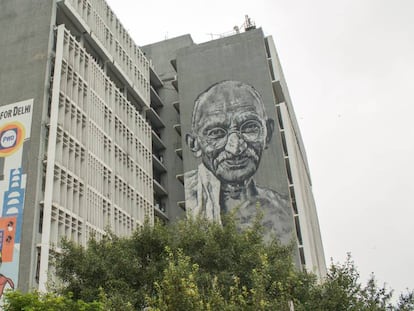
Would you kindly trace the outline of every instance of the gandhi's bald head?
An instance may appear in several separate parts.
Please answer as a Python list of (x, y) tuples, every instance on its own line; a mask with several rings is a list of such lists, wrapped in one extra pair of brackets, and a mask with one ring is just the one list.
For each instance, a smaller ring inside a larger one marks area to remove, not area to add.
[(216, 177), (223, 181), (231, 183), (239, 183), (251, 177), (257, 171), (262, 152), (270, 141), (273, 131), (273, 120), (268, 119), (265, 110), (260, 94), (250, 85), (237, 81), (223, 81), (213, 85), (197, 97), (193, 111), (192, 120), (192, 132), (186, 136), (187, 144), (196, 156), (201, 156), (204, 164)]
[(257, 90), (250, 85), (239, 81), (226, 80), (212, 85), (205, 91), (200, 94), (195, 101), (192, 117), (192, 130), (196, 129), (199, 122), (206, 110), (213, 105), (215, 107), (224, 105), (226, 106), (230, 106), (238, 101), (244, 101), (249, 100), (249, 103), (253, 104), (260, 115), (264, 118), (266, 118), (266, 114), (261, 97)]

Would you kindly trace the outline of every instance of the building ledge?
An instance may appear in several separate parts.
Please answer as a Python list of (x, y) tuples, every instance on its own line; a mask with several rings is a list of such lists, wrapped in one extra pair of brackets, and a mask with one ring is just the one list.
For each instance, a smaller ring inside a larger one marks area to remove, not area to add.
[(173, 127), (180, 136), (181, 136), (181, 124), (177, 124), (173, 125)]
[(285, 99), (281, 85), (279, 80), (273, 80), (272, 83), (273, 90), (276, 100), (276, 104), (281, 104), (279, 103), (285, 102)]
[(152, 63), (151, 59), (150, 62), (150, 82), (154, 87), (158, 89), (164, 85), (162, 81), (154, 69)]
[(164, 165), (160, 159), (156, 156), (153, 153), (153, 168), (159, 172), (163, 173), (167, 172), (167, 171)]
[(153, 149), (158, 150), (163, 150), (167, 148), (161, 139), (153, 129), (152, 131), (152, 141)]
[(177, 63), (176, 59), (174, 59), (170, 61), (170, 63), (176, 72), (177, 70)]
[(167, 221), (169, 221), (169, 219), (165, 212), (161, 210), (158, 206), (154, 205), (154, 212), (155, 216)]
[(184, 174), (177, 174), (176, 176), (177, 180), (179, 180), (184, 186)]
[(167, 196), (168, 194), (168, 193), (165, 189), (157, 180), (153, 179), (154, 192), (159, 196), (161, 197), (163, 196)]
[(178, 81), (176, 77), (175, 76), (174, 80), (171, 81), (171, 83), (176, 91), (178, 92)]
[(176, 109), (177, 113), (181, 114), (180, 113), (180, 106), (179, 101), (176, 101), (172, 103), (173, 107)]
[(159, 116), (153, 108), (150, 108), (146, 110), (146, 115), (150, 123), (153, 128), (164, 128), (165, 126), (163, 122)]
[(150, 87), (150, 91), (151, 107), (152, 107), (156, 109), (158, 108), (162, 108), (164, 105), (161, 99), (158, 94), (155, 90), (153, 86)]
[(178, 208), (179, 207), (185, 211), (186, 209), (185, 205), (185, 201), (178, 201), (177, 204)]
[(182, 148), (178, 148), (174, 150), (176, 151), (175, 152), (179, 158), (180, 157), (182, 160)]

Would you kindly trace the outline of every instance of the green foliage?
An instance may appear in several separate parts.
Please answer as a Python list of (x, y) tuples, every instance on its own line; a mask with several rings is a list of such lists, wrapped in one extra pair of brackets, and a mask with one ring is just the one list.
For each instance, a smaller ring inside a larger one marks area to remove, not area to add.
[(57, 310), (62, 311), (102, 311), (106, 310), (103, 303), (94, 301), (94, 302), (87, 303), (81, 300), (73, 300), (71, 295), (64, 296), (60, 296), (50, 293), (42, 295), (38, 292), (33, 292), (25, 294), (18, 291), (8, 291), (5, 295), (5, 299), (2, 310), (13, 311), (19, 311), (23, 310), (32, 311), (53, 311)]
[(275, 310), (288, 311), (293, 303), (296, 311), (314, 310), (327, 311), (355, 310), (380, 311), (402, 311), (413, 310), (413, 292), (401, 296), (396, 307), (391, 304), (392, 292), (378, 287), (373, 277), (364, 287), (359, 281), (359, 275), (350, 257), (343, 265), (333, 263), (325, 280), (321, 282), (311, 273), (297, 269), (292, 261), (292, 246), (283, 246), (276, 240), (264, 244), (259, 218), (250, 229), (240, 232), (230, 215), (224, 219), (225, 227), (202, 219), (193, 219), (178, 222), (169, 226), (158, 224), (152, 226), (146, 225), (129, 238), (121, 238), (109, 233), (100, 241), (90, 240), (86, 249), (66, 240), (63, 244), (63, 253), (56, 255), (55, 262), (56, 272), (61, 281), (60, 286), (54, 289), (61, 295), (68, 296), (71, 292), (75, 301), (80, 299), (89, 302), (99, 299), (105, 306), (105, 310), (157, 310), (161, 311), (214, 310)]
[(167, 246), (166, 252), (167, 251), (169, 257), (169, 261), (168, 265), (164, 271), (164, 278), (159, 282), (155, 282), (155, 287), (156, 295), (151, 297), (147, 297), (147, 301), (150, 306), (157, 306), (155, 307), (149, 307), (149, 310), (203, 310), (203, 303), (199, 288), (195, 282), (196, 276), (199, 271), (198, 265), (190, 263), (190, 258), (183, 255), (182, 251), (177, 251), (176, 257)]
[(373, 274), (365, 286), (359, 281), (360, 276), (349, 253), (344, 264), (337, 264), (331, 263), (326, 279), (320, 284), (315, 284), (310, 288), (311, 294), (309, 299), (303, 302), (297, 310), (334, 311), (399, 311), (414, 310), (414, 301), (413, 292), (409, 292), (400, 296), (397, 305), (392, 304), (392, 290), (388, 290), (385, 286), (379, 288)]

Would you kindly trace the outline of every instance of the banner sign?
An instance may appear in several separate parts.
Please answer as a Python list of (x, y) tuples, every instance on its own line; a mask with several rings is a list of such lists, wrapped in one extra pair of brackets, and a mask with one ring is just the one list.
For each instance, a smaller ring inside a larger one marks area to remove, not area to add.
[(2, 106), (0, 108), (0, 298), (5, 289), (9, 288), (13, 289), (17, 287), (19, 267), (20, 245), (22, 226), (26, 184), (26, 172), (23, 164), (24, 154), (28, 152), (27, 148), (30, 138), (33, 104), (33, 99)]

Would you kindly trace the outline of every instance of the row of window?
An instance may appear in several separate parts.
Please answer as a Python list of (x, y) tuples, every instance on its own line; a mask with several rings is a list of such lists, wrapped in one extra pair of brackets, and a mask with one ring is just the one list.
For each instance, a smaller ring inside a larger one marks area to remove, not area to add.
[(91, 234), (102, 235), (106, 226), (110, 225), (117, 234), (131, 233), (136, 226), (143, 223), (146, 216), (153, 221), (153, 194), (151, 140), (151, 130), (149, 125), (99, 67), (65, 30), (63, 43), (64, 47), (59, 95), (59, 104), (57, 112), (57, 123), (56, 142), (47, 142), (55, 145), (55, 158), (52, 196), (51, 243), (58, 243), (63, 235), (82, 244)]
[[(114, 210), (113, 220), (114, 224), (113, 224), (115, 232), (120, 236), (129, 236), (136, 230), (138, 226), (140, 227), (142, 226), (144, 222), (142, 221), (136, 221), (129, 215), (115, 205), (114, 204), (113, 212)], [(145, 215), (146, 211), (147, 207), (146, 209), (145, 203), (144, 205), (140, 205), (141, 208), (140, 211), (144, 215)], [(142, 219), (146, 218), (143, 216), (143, 218)]]
[[(92, 187), (92, 183), (88, 184), (85, 195), (85, 184), (78, 178), (62, 167), (56, 165), (54, 171), (54, 184), (51, 225), (51, 234), (50, 241), (55, 244), (59, 242), (61, 238), (65, 236), (78, 242), (85, 242), (80, 240), (83, 230), (82, 225), (85, 221), (97, 229), (103, 230), (107, 225), (112, 226), (116, 234), (130, 234), (135, 227), (130, 224), (136, 222), (142, 224), (147, 217), (150, 221), (153, 217), (152, 203), (143, 197), (144, 196), (122, 180), (119, 176), (115, 176), (112, 201), (110, 192), (104, 195)], [(102, 179), (109, 185), (110, 176), (110, 172), (107, 168)], [(92, 163), (88, 169), (91, 171), (95, 170)], [(127, 225), (126, 229), (119, 225), (123, 223)], [(116, 223), (111, 223), (113, 218)], [(122, 218), (118, 215), (122, 214)]]
[(110, 204), (108, 200), (99, 193), (90, 187), (88, 187), (86, 199), (86, 213), (85, 218), (88, 223), (98, 228), (105, 228), (106, 226), (110, 226), (111, 222), (111, 218)]
[(127, 101), (123, 95), (118, 92), (116, 92), (113, 100), (114, 104), (114, 112), (125, 125), (132, 129), (133, 132), (139, 133), (142, 138), (144, 145), (151, 149), (151, 139), (150, 141), (151, 133), (151, 128), (147, 121), (143, 118), (133, 106)]
[[(114, 196), (113, 200), (114, 204), (118, 206), (127, 213), (140, 221), (144, 220), (145, 215), (141, 210), (151, 206), (152, 206), (153, 197), (148, 198), (148, 193), (142, 193), (133, 188), (121, 178), (117, 175), (115, 175), (114, 188)], [(148, 179), (147, 178), (145, 187), (148, 189), (152, 189), (152, 180)]]
[(86, 113), (98, 124), (105, 130), (110, 130), (113, 112), (135, 133), (139, 133), (139, 136), (150, 150), (151, 147), (151, 129), (149, 125), (134, 107), (107, 76), (101, 68), (92, 60), (80, 63), (70, 59), (75, 59), (87, 58), (88, 54), (84, 57), (72, 57), (76, 52), (76, 48), (68, 49), (71, 44), (81, 49), (73, 36), (72, 36), (65, 30), (65, 37), (69, 40), (64, 40), (63, 55), (61, 82), (60, 89), (65, 94), (78, 105), (80, 109)]
[(134, 42), (122, 24), (108, 5), (105, 0), (90, 0), (93, 9), (101, 19), (104, 24), (106, 25), (109, 32), (107, 35), (112, 35), (114, 40), (118, 41), (122, 47), (135, 63), (137, 63), (143, 70), (143, 72), (147, 72), (149, 68), (149, 64), (148, 61), (141, 50)]
[(54, 171), (53, 188), (53, 195), (52, 199), (55, 204), (62, 206), (69, 211), (79, 216), (80, 217), (84, 217), (84, 205), (85, 185), (84, 181), (76, 176), (71, 172), (65, 168), (55, 163)]
[(89, 74), (88, 70), (90, 66), (90, 62), (94, 60), (90, 56), (74, 37), (70, 35), (70, 31), (66, 30), (63, 39), (63, 49), (62, 51), (63, 57), (71, 67), (83, 77), (87, 80), (89, 79)]
[(105, 230), (94, 226), (87, 222), (85, 224), (85, 228), (84, 233), (85, 231), (85, 237), (86, 241), (93, 237), (97, 239), (98, 240), (102, 239), (105, 234)]
[(51, 224), (50, 239), (50, 243), (58, 246), (60, 243), (62, 238), (65, 237), (77, 243), (84, 244), (85, 240), (84, 241), (83, 236), (84, 228), (83, 230), (84, 222), (75, 215), (69, 212), (60, 206), (53, 204), (51, 211)]
[(104, 163), (90, 153), (88, 157), (87, 178), (87, 184), (93, 187), (103, 195), (109, 196), (111, 190), (110, 181), (111, 183), (112, 171)]
[[(151, 197), (151, 188), (148, 188), (148, 184), (152, 177), (149, 172), (152, 170), (151, 163), (152, 159), (151, 154), (137, 139), (135, 140), (137, 149), (129, 148), (135, 152), (132, 155), (125, 152), (116, 143), (112, 148), (112, 141), (91, 121), (89, 125), (88, 137), (94, 139), (89, 139), (86, 147), (79, 141), (61, 127), (57, 128), (57, 136), (55, 148), (55, 161), (63, 166), (67, 168), (77, 176), (85, 180), (103, 193), (109, 192), (109, 185), (102, 182), (102, 177), (106, 176), (106, 172), (113, 163), (113, 168), (116, 173), (123, 177), (147, 197)], [(87, 154), (88, 158), (87, 164), (85, 160)], [(114, 161), (112, 162), (112, 156)]]
[(149, 80), (145, 77), (149, 77), (149, 63), (142, 52), (130, 37), (125, 29), (107, 5), (105, 1), (97, 0), (71, 0), (70, 3), (77, 12), (88, 25), (92, 32), (105, 47), (108, 52), (113, 56), (116, 63), (120, 65), (125, 74), (133, 81), (133, 86), (136, 87), (144, 99), (149, 99), (150, 87)]
[[(105, 232), (101, 225), (102, 224), (96, 225), (96, 219), (93, 219), (92, 222), (87, 221), (83, 221), (60, 206), (53, 203), (51, 213), (51, 227), (50, 242), (52, 245), (59, 246), (63, 237), (65, 237), (79, 244), (84, 245), (93, 236), (98, 239), (102, 238)], [(113, 206), (113, 217), (109, 218), (110, 213), (108, 208), (108, 213), (104, 213), (105, 217), (100, 220), (106, 223), (113, 221), (114, 231), (120, 236), (131, 235), (133, 231), (137, 229), (138, 226), (142, 226), (144, 222), (137, 222), (130, 216), (116, 206)], [(107, 207), (97, 196), (95, 202), (90, 204), (95, 204), (95, 208), (102, 209), (102, 206)], [(148, 209), (145, 209), (142, 214), (148, 214)]]
[(84, 144), (86, 143), (86, 132), (85, 128), (87, 123), (87, 117), (85, 113), (80, 109), (78, 105), (67, 96), (62, 88), (59, 98), (58, 121), (58, 127), (62, 128)]
[[(137, 162), (144, 167), (150, 168), (151, 162), (149, 156), (151, 152), (149, 148), (147, 147), (151, 140), (148, 136), (141, 140), (136, 137), (133, 133), (119, 118), (115, 117), (115, 133), (114, 137), (116, 144), (124, 150)], [(145, 157), (144, 159), (140, 156), (144, 155)]]
[[(112, 84), (101, 70), (96, 64), (91, 63), (91, 68), (95, 68), (97, 79), (92, 79), (95, 83), (89, 84), (69, 65), (67, 61), (63, 61), (62, 65), (61, 88), (61, 105), (65, 108), (59, 110), (59, 123), (78, 139), (85, 143), (85, 136), (92, 133), (85, 133), (84, 129), (86, 121), (86, 116), (100, 126), (102, 130), (110, 136), (114, 136), (115, 140), (123, 149), (134, 157), (138, 162), (137, 151), (138, 153), (144, 144), (148, 149), (148, 154), (151, 147), (151, 129), (149, 125), (113, 84)], [(103, 139), (107, 142), (111, 141), (94, 126), (90, 125), (88, 129), (96, 134), (98, 139), (99, 143), (94, 143), (102, 146)], [(103, 97), (99, 96), (99, 88)], [(134, 149), (131, 144), (136, 144)], [(99, 151), (96, 155), (102, 155)], [(151, 167), (150, 161), (147, 166)], [(79, 102), (74, 101), (73, 99), (79, 100)], [(66, 32), (64, 36), (69, 36)], [(101, 100), (105, 97), (105, 101)]]
[[(147, 166), (147, 167), (137, 164), (128, 154), (122, 151), (122, 149), (115, 145), (115, 159), (114, 163), (113, 168), (116, 174), (120, 176), (129, 183), (133, 185), (138, 189), (144, 194), (151, 190), (147, 188), (148, 180), (152, 180), (152, 175), (148, 173), (151, 167)], [(143, 157), (151, 158), (151, 153), (147, 152), (146, 154), (142, 153), (139, 155)], [(146, 160), (145, 163), (149, 163)], [(149, 197), (146, 194), (145, 197)], [(139, 162), (144, 162), (143, 160)], [(142, 186), (144, 182), (144, 186)]]
[[(72, 101), (63, 93), (60, 94), (60, 106), (58, 118), (58, 138), (56, 151), (59, 158), (64, 156), (62, 139), (62, 135), (74, 143), (76, 141), (79, 147), (87, 146), (90, 152), (92, 152), (109, 166), (113, 149), (112, 144), (113, 142), (109, 135), (114, 132), (114, 139), (117, 144), (121, 148), (140, 165), (147, 171), (151, 171), (152, 163), (151, 152), (144, 146), (150, 144), (149, 135), (144, 136), (141, 140), (124, 124), (118, 116), (115, 116), (115, 127), (106, 133), (85, 114), (77, 107), (76, 103)], [(112, 123), (108, 121), (108, 127)], [(86, 130), (86, 123), (88, 125)]]
[(112, 110), (108, 107), (105, 103), (95, 92), (91, 91), (88, 95), (89, 95), (88, 100), (88, 105), (85, 109), (86, 113), (87, 113), (89, 118), (95, 122), (104, 132), (111, 133), (111, 123), (113, 116)]
[(285, 165), (286, 169), (289, 188), (290, 199), (294, 216), (294, 223), (296, 231), (296, 235), (298, 242), (299, 246), (298, 251), (299, 249), (299, 258), (302, 265), (306, 265), (301, 229), (298, 212), (292, 174), (291, 169), (288, 152), (284, 126), (281, 109), (280, 105), (276, 105), (276, 110), (278, 121), (279, 129), (281, 137), (283, 156), (284, 154)]
[(55, 161), (63, 166), (68, 168), (77, 176), (82, 177), (86, 169), (85, 165), (86, 151), (85, 147), (76, 139), (65, 131), (60, 127), (58, 127), (57, 132), (56, 144), (55, 151)]
[(87, 144), (88, 151), (93, 154), (107, 165), (111, 165), (112, 149), (113, 149), (112, 145), (112, 141), (110, 137), (101, 130), (94, 122), (90, 121), (88, 124), (88, 136), (89, 138)]

